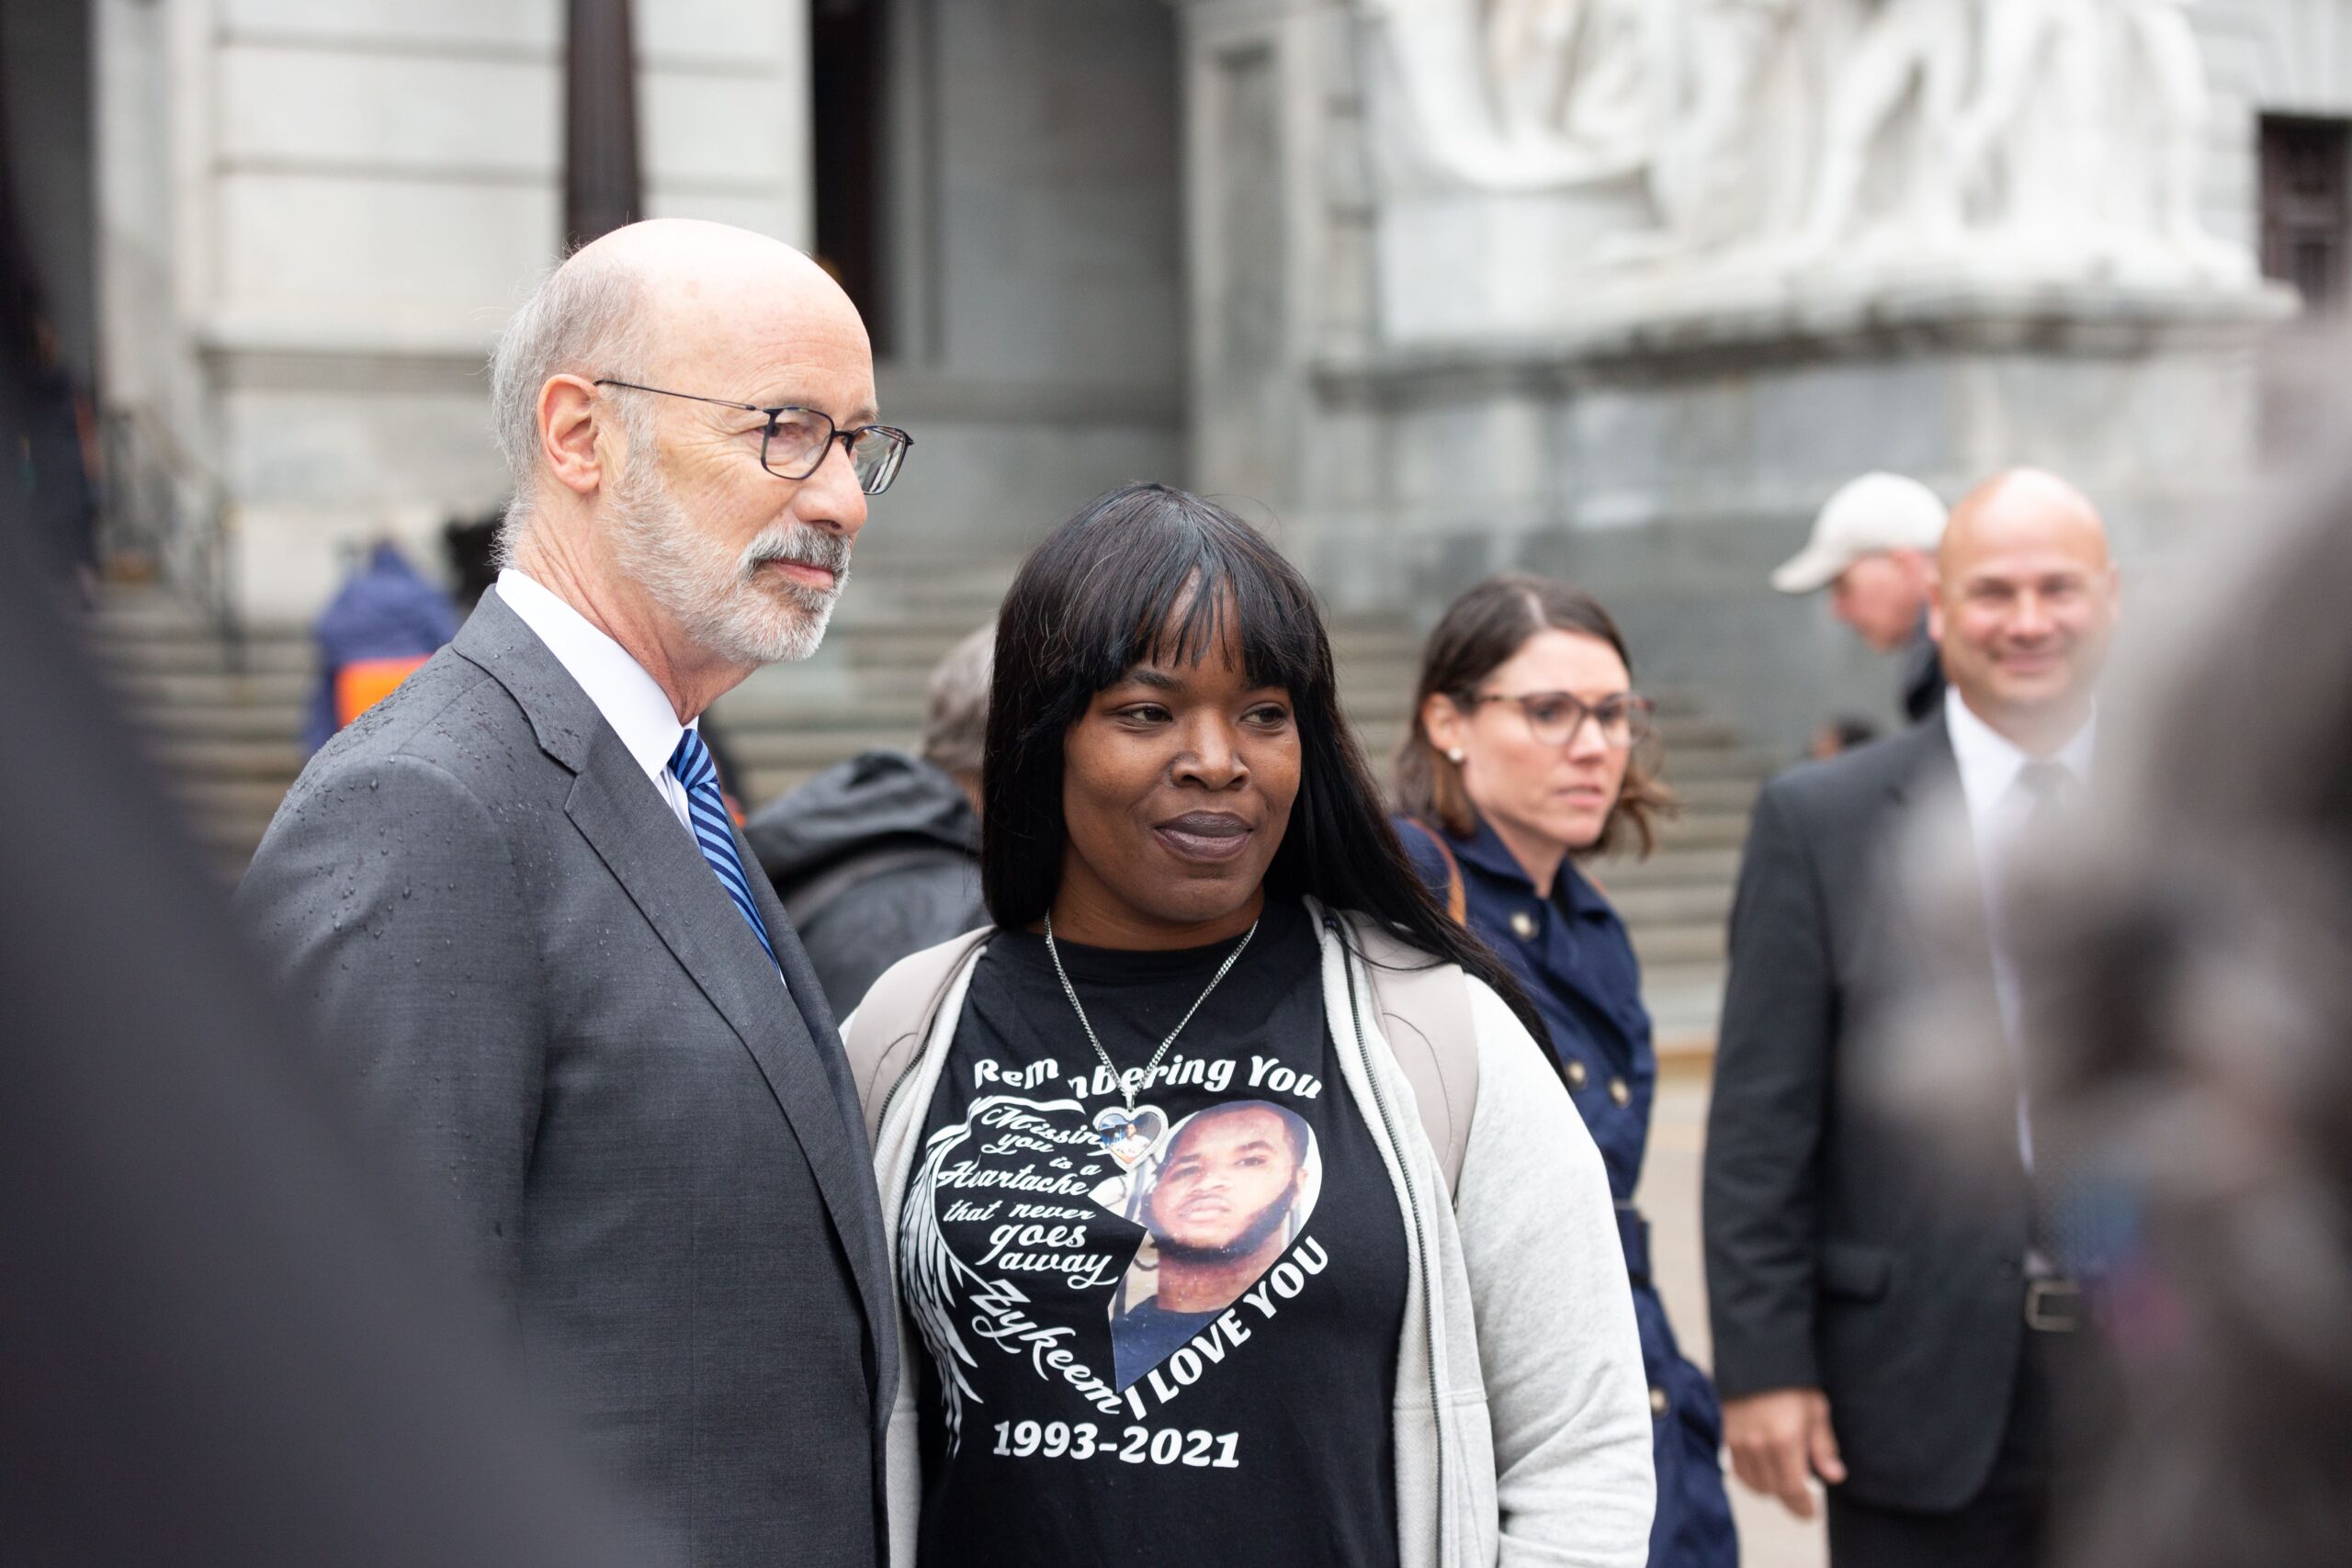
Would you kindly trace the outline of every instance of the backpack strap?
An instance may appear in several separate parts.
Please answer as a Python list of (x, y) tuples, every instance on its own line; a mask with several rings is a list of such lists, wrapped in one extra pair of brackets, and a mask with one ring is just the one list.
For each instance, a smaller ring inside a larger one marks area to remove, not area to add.
[(1405, 944), (1365, 920), (1349, 922), (1364, 955), (1370, 988), (1391, 1052), (1412, 1088), (1424, 1133), (1440, 1163), (1449, 1198), (1457, 1191), (1479, 1093), (1479, 1066), (1468, 981), (1463, 970)]
[(1436, 850), (1445, 868), (1447, 879), (1445, 903), (1446, 914), (1455, 924), (1467, 926), (1466, 887), (1458, 860), (1443, 834), (1416, 818), (1406, 817), (1399, 819), (1428, 840)]
[(878, 977), (842, 1032), (870, 1145), (876, 1140), (883, 1111), (896, 1087), (919, 1058), (953, 983), (993, 932), (993, 927), (984, 927), (902, 959)]

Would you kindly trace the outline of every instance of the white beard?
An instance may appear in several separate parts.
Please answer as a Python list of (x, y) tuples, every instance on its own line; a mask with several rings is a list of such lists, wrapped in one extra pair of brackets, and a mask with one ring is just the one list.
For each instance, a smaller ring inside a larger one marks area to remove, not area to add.
[[(622, 567), (704, 651), (729, 663), (754, 665), (805, 660), (819, 649), (847, 573), (851, 547), (837, 535), (800, 523), (786, 521), (765, 529), (739, 554), (729, 555), (695, 527), (649, 461), (632, 462), (608, 497), (616, 528), (616, 553)], [(835, 573), (834, 586), (822, 590), (760, 571), (763, 562), (782, 559), (823, 566)]]

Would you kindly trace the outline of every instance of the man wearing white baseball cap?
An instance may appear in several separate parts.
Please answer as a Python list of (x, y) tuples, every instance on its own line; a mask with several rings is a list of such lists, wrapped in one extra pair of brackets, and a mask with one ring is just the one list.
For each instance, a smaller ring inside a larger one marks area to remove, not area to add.
[(1798, 596), (1829, 588), (1832, 612), (1873, 648), (1885, 653), (1906, 649), (1902, 692), (1903, 707), (1913, 723), (1939, 711), (1945, 684), (1938, 648), (1926, 630), (1927, 612), (1937, 584), (1934, 557), (1944, 529), (1948, 509), (1933, 491), (1915, 479), (1877, 471), (1855, 479), (1838, 490), (1819, 512), (1806, 547), (1771, 575), (1773, 588)]

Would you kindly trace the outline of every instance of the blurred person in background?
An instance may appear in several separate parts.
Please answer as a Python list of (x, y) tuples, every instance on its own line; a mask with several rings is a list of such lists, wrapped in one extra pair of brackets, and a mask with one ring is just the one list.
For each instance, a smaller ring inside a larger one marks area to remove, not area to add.
[(2016, 1049), (2014, 949), (1992, 917), (2019, 835), (2075, 809), (2087, 782), (2095, 738), (2094, 693), (2120, 609), (2120, 586), (2098, 511), (2056, 477), (2021, 469), (1988, 481), (1956, 508), (1941, 546), (1934, 623), (1951, 684), (1941, 714), (1899, 736), (1776, 778), (1758, 798), (1731, 922), (1728, 979), (1705, 1155), (1704, 1228), (1715, 1359), (1734, 1468), (1746, 1483), (1810, 1517), (1812, 1477), (1829, 1483), (1829, 1544), (1835, 1564), (2022, 1564), (2043, 1541), (2053, 1461), (2053, 1410), (2084, 1359), (2082, 1299), (2044, 1194), (2062, 1173), (2036, 1163), (2030, 1103), (2010, 1066), (2001, 1180), (1969, 1188), (1951, 1183), (1882, 1094), (1901, 1000), (1924, 976), (1930, 942), (1888, 870), (1923, 819), (1964, 822), (1973, 849), (1986, 964), (1973, 982)]
[(1806, 547), (1772, 573), (1772, 586), (1784, 594), (1808, 595), (1827, 588), (1833, 615), (1876, 651), (1903, 654), (1904, 668), (1899, 696), (1902, 710), (1911, 723), (1924, 722), (1939, 712), (1946, 682), (1927, 619), (1935, 592), (1935, 555), (1945, 526), (1946, 508), (1934, 492), (1914, 479), (1876, 471), (1853, 479), (1835, 493), (1818, 513)]
[(933, 669), (927, 682), (925, 728), (919, 757), (890, 750), (872, 750), (822, 772), (752, 815), (744, 834), (783, 903), (838, 1014), (854, 1008), (875, 978), (900, 959), (988, 922), (979, 883), (980, 778), (995, 633), (993, 622), (964, 637)]
[(1879, 727), (1870, 719), (1846, 714), (1825, 721), (1815, 730), (1808, 752), (1813, 761), (1825, 761), (1870, 743), (1880, 737)]
[(1503, 960), (1540, 1013), (1577, 1109), (1602, 1152), (1616, 1208), (1649, 1388), (1657, 1497), (1648, 1559), (1654, 1568), (1715, 1568), (1737, 1562), (1737, 1546), (1722, 1475), (1720, 1407), (1705, 1374), (1680, 1353), (1650, 1271), (1648, 1224), (1634, 1206), (1650, 1131), (1658, 1067), (1635, 954), (1623, 921), (1577, 861), (1629, 846), (1646, 855), (1671, 798), (1658, 779), (1649, 703), (1635, 694), (1623, 637), (1606, 611), (1588, 595), (1550, 579), (1508, 573), (1474, 587), (1449, 608), (1428, 640), (1416, 694), (1416, 721), (1397, 757), (1398, 836), (1426, 883)]
[(695, 1563), (871, 1566), (885, 1558), (881, 1426), (898, 1348), (882, 1234), (849, 1075), (819, 982), (727, 815), (696, 719), (759, 665), (812, 653), (827, 625), (872, 494), (888, 487), (910, 438), (877, 423), (869, 338), (854, 305), (809, 258), (771, 239), (709, 222), (661, 220), (616, 229), (557, 267), (511, 321), (492, 361), (492, 406), (514, 486), (500, 547), (506, 567), (453, 643), (314, 757), (275, 818), (238, 896), (243, 913), (378, 1122), (447, 1202), (538, 1377), (613, 1475)]
[(2208, 583), (2189, 621), (2164, 641), (2132, 728), (2105, 750), (2100, 821), (2041, 848), (2012, 892), (2023, 1032), (2033, 1074), (2035, 1124), (2131, 1197), (2130, 1243), (2101, 1295), (2117, 1381), (2116, 1429), (2088, 1485), (2063, 1501), (2060, 1561), (2073, 1568), (2314, 1568), (2344, 1562), (2352, 1535), (2352, 626), (2341, 601), (2352, 576), (2352, 485), (2339, 485), (2324, 502)]
[(321, 662), (321, 679), (306, 725), (305, 744), (313, 753), (336, 732), (389, 693), (456, 635), (459, 621), (447, 595), (423, 576), (393, 542), (382, 539), (371, 547), (314, 622), (312, 633)]

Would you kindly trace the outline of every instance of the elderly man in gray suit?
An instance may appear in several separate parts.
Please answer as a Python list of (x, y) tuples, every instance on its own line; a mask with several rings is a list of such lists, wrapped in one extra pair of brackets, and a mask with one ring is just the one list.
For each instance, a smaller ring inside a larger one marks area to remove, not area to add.
[(887, 1558), (877, 1477), (897, 1343), (876, 1201), (849, 1077), (827, 1003), (780, 907), (732, 828), (695, 722), (710, 703), (763, 663), (808, 656), (820, 640), (867, 504), (895, 476), (909, 438), (877, 423), (868, 337), (852, 303), (813, 262), (781, 243), (715, 224), (661, 220), (624, 228), (581, 250), (553, 273), (509, 325), (492, 364), (494, 413), (515, 487), (501, 541), (506, 570), (454, 642), (316, 756), (280, 809), (240, 892), (240, 907), (379, 1120), (454, 1207), (533, 1367), (646, 1518), (650, 1551), (704, 1564), (869, 1565)]

